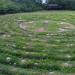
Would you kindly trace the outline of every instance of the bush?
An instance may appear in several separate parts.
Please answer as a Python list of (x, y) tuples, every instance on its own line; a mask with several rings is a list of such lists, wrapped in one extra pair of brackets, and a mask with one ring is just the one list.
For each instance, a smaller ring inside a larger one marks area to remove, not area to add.
[(0, 3), (0, 14), (9, 13), (21, 12), (25, 12), (32, 11), (42, 10), (42, 8), (40, 4), (35, 2), (35, 0), (1, 0)]

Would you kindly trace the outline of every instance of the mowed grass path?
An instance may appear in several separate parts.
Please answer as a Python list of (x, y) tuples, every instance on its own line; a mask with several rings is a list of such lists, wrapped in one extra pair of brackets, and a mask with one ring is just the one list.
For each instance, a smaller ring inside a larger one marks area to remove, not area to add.
[(24, 13), (17, 14), (1, 15), (0, 18), (0, 75), (75, 75), (75, 11), (52, 11), (46, 12), (48, 11), (42, 11), (42, 12)]

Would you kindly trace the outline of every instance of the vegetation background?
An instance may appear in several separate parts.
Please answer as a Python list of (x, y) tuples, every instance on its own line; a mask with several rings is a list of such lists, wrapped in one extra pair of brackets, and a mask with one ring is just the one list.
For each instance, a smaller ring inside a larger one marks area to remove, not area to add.
[[(47, 7), (47, 4), (42, 5), (40, 2), (42, 1), (39, 0), (38, 4), (36, 1), (37, 0), (0, 0), (0, 14), (9, 13), (22, 12), (28, 12), (42, 10), (46, 10), (47, 9), (46, 5)], [(48, 3), (49, 4), (57, 4), (65, 6), (63, 8), (63, 9), (72, 10), (74, 10), (75, 8), (75, 0), (49, 0)]]

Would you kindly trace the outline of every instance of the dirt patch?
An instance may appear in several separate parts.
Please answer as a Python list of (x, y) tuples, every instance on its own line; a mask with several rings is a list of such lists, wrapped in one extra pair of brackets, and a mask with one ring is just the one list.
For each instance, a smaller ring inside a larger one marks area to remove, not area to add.
[(45, 28), (39, 28), (34, 31), (36, 32), (46, 32)]
[(58, 28), (58, 32), (65, 32), (70, 30), (74, 30), (75, 28), (75, 26), (73, 24), (65, 22), (61, 22), (60, 24), (61, 24), (60, 28)]
[(44, 25), (48, 25), (49, 24), (49, 20), (45, 20), (43, 21)]
[(75, 26), (73, 24), (65, 22), (61, 22), (60, 24), (61, 24), (63, 29), (75, 29)]
[(59, 28), (59, 32), (63, 32), (67, 31), (67, 29), (61, 28)]
[(23, 30), (27, 30), (28, 28), (29, 27), (25, 24), (20, 24), (19, 27), (20, 28)]
[(34, 24), (35, 21), (32, 21), (26, 22), (22, 20), (18, 20), (17, 23), (19, 28), (23, 30), (28, 30), (29, 26)]
[(30, 21), (26, 23), (30, 24), (34, 24), (36, 22), (34, 21)]

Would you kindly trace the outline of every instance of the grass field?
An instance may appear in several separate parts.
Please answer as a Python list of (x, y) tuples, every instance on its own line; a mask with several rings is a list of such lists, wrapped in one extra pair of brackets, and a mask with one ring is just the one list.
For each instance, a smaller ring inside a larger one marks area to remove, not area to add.
[(48, 11), (44, 11), (40, 12), (26, 13), (2, 15), (0, 17), (0, 75), (75, 75), (75, 11), (52, 11), (46, 12)]

